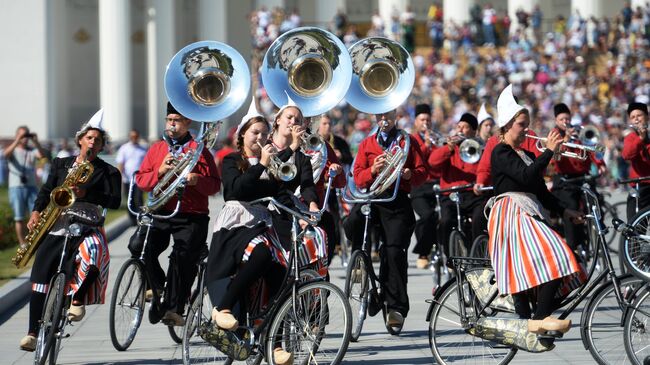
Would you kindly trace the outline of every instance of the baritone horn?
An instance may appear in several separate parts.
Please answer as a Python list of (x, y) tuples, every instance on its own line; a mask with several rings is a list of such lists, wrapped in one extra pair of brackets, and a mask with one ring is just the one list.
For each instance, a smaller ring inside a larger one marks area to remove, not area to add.
[[(590, 153), (604, 152), (605, 150), (604, 146), (600, 145), (586, 145), (568, 142), (563, 142), (562, 145), (567, 148), (575, 149), (579, 150), (577, 152), (569, 151), (561, 151), (561, 155), (568, 158), (575, 158), (581, 160), (586, 160)], [(545, 137), (540, 137), (527, 134), (526, 133), (526, 137), (531, 138), (536, 140), (536, 146), (540, 152), (544, 152), (546, 148), (544, 144), (548, 139)]]

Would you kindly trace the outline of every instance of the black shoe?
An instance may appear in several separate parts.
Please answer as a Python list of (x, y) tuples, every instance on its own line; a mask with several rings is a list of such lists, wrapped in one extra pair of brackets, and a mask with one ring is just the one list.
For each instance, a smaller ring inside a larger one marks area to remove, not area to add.
[(163, 315), (156, 305), (152, 305), (150, 306), (149, 315), (149, 321), (151, 324), (155, 324), (159, 323)]

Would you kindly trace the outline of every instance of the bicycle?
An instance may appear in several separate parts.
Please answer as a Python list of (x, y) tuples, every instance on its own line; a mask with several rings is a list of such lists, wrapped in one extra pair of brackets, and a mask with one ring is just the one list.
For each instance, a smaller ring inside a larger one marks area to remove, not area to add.
[(64, 265), (69, 255), (73, 254), (76, 248), (74, 245), (68, 247), (72, 237), (78, 238), (83, 236), (84, 231), (103, 225), (106, 211), (105, 209), (103, 214), (99, 221), (92, 221), (78, 215), (70, 215), (69, 224), (65, 231), (65, 238), (56, 273), (50, 281), (42, 314), (38, 332), (35, 353), (35, 364), (44, 365), (49, 358), (49, 365), (56, 364), (60, 349), (62, 339), (67, 338), (71, 335), (65, 332), (67, 325), (72, 325), (68, 317), (68, 310), (72, 302), (72, 296), (68, 295), (69, 289), (68, 280), (71, 275), (65, 272)]
[(316, 226), (323, 210), (319, 212), (297, 211), (284, 206), (273, 198), (261, 198), (250, 204), (268, 202), (293, 216), (292, 233), (292, 249), (288, 258), (289, 267), (282, 285), (278, 292), (265, 308), (256, 313), (248, 313), (243, 322), (247, 324), (232, 332), (220, 329), (211, 319), (211, 306), (204, 283), (199, 283), (200, 290), (193, 300), (183, 331), (183, 364), (212, 362), (230, 364), (236, 361), (245, 361), (251, 364), (259, 364), (265, 357), (270, 364), (274, 364), (273, 351), (278, 345), (294, 355), (294, 364), (339, 364), (346, 353), (350, 338), (351, 320), (351, 311), (343, 292), (333, 284), (327, 282), (315, 273), (302, 274), (303, 270), (298, 263), (298, 244), (307, 230), (298, 231), (298, 219), (304, 220), (311, 226)]
[[(429, 323), (429, 336), (430, 348), (434, 357), (439, 364), (448, 364), (454, 362), (489, 362), (505, 364), (512, 360), (519, 348), (532, 352), (552, 351), (554, 337), (539, 337), (527, 331), (527, 320), (514, 319), (514, 305), (510, 296), (499, 297), (489, 260), (472, 258), (452, 257), (450, 262), (457, 272), (456, 279), (446, 283), (431, 300), (426, 319)], [(591, 281), (596, 269), (596, 260), (592, 261), (588, 274), (588, 280), (579, 288), (561, 302), (560, 306), (565, 308), (558, 318), (564, 319), (586, 300), (580, 321), (580, 328), (583, 345), (599, 364), (614, 364), (625, 360), (625, 355), (620, 352), (622, 323), (626, 311), (630, 309), (635, 289), (642, 284), (641, 280), (629, 275), (617, 276), (604, 238), (607, 229), (602, 222), (597, 196), (586, 186), (582, 186), (591, 202), (591, 213), (585, 216), (594, 222), (599, 234), (596, 255), (604, 256), (605, 268)]]
[[(147, 289), (152, 289), (151, 305), (155, 306), (154, 310), (159, 311), (162, 294), (155, 290), (150, 274), (146, 269), (144, 255), (148, 245), (148, 235), (155, 219), (169, 219), (175, 216), (179, 211), (182, 192), (184, 184), (181, 184), (177, 192), (178, 199), (174, 210), (169, 215), (158, 215), (146, 209), (142, 209), (137, 212), (132, 208), (132, 194), (135, 181), (132, 177), (129, 190), (127, 206), (130, 212), (137, 216), (138, 229), (145, 227), (146, 231), (142, 249), (138, 258), (131, 257), (123, 264), (118, 272), (111, 297), (111, 302), (109, 310), (109, 330), (112, 344), (117, 351), (126, 351), (132, 343), (142, 322), (146, 301), (145, 297)], [(175, 326), (167, 326), (170, 336), (175, 343), (181, 343), (182, 339), (176, 332)]]

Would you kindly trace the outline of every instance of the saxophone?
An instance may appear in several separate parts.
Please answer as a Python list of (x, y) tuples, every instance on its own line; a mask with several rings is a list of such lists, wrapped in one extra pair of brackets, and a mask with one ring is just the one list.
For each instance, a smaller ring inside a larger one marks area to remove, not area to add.
[(41, 243), (61, 214), (63, 210), (71, 206), (75, 202), (76, 197), (71, 187), (88, 182), (94, 170), (93, 165), (85, 158), (83, 162), (73, 167), (68, 173), (63, 183), (59, 186), (53, 189), (50, 194), (50, 201), (46, 208), (40, 214), (39, 219), (35, 225), (29, 232), (25, 238), (26, 242), (17, 249), (16, 256), (12, 258), (12, 263), (18, 268), (24, 267), (29, 261), (38, 247)]

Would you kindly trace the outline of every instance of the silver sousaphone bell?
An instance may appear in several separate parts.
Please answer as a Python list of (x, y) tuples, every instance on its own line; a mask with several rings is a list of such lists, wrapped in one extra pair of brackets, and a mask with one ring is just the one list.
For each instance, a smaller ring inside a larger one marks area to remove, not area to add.
[(318, 28), (308, 27), (300, 27), (283, 34), (272, 43), (264, 57), (261, 71), (262, 81), (270, 99), (276, 106), (281, 107), (288, 103), (287, 94), (299, 106), (304, 116), (308, 117), (318, 115), (328, 111), (338, 104), (346, 94), (351, 80), (351, 62), (350, 57), (343, 44), (338, 38), (331, 33)]
[(173, 168), (160, 178), (153, 190), (145, 208), (150, 211), (155, 211), (162, 207), (185, 186), (185, 178), (194, 168), (204, 148), (212, 148), (216, 141), (221, 120), (231, 115), (239, 109), (246, 100), (250, 87), (250, 72), (245, 60), (234, 48), (216, 41), (199, 41), (186, 46), (173, 56), (167, 67), (164, 80), (165, 91), (170, 102), (182, 116), (202, 124), (196, 139), (199, 143), (196, 149), (179, 154)]
[(361, 40), (350, 47), (349, 51), (352, 61), (352, 80), (345, 99), (356, 109), (365, 113), (378, 114), (393, 110), (403, 103), (411, 93), (415, 80), (415, 73), (412, 60), (408, 52), (398, 43), (383, 37), (369, 37)]
[(229, 116), (238, 110), (246, 100), (250, 89), (250, 72), (245, 60), (236, 50), (228, 45), (215, 41), (201, 41), (190, 44), (179, 51), (168, 64), (165, 76), (165, 91), (172, 105), (185, 117), (198, 122), (216, 122)]

